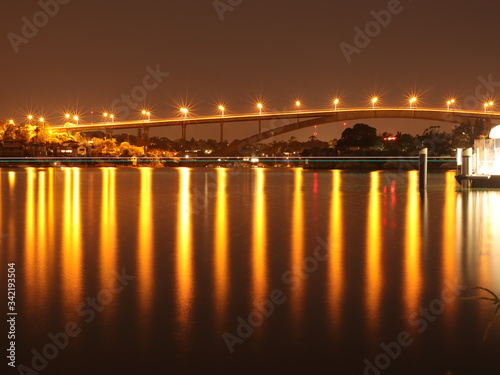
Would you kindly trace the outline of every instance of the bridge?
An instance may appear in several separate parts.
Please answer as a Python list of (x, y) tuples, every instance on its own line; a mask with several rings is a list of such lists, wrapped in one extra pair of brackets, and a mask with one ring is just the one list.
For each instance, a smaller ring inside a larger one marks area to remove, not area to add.
[(150, 128), (179, 126), (181, 130), (182, 139), (185, 139), (187, 126), (219, 124), (220, 128), (219, 140), (224, 141), (224, 124), (239, 122), (258, 122), (258, 132), (254, 135), (241, 140), (240, 144), (250, 144), (285, 133), (313, 126), (324, 124), (357, 120), (390, 118), (411, 119), (434, 121), (438, 121), (455, 124), (463, 123), (468, 124), (482, 120), (487, 128), (491, 128), (493, 121), (500, 121), (500, 112), (452, 109), (420, 108), (351, 108), (349, 109), (323, 110), (300, 110), (270, 113), (254, 114), (222, 115), (194, 117), (185, 116), (181, 118), (154, 120), (119, 121), (95, 124), (84, 124), (80, 125), (70, 124), (50, 126), (52, 131), (63, 132), (103, 131), (111, 135), (113, 130), (126, 129), (139, 129), (147, 145)]

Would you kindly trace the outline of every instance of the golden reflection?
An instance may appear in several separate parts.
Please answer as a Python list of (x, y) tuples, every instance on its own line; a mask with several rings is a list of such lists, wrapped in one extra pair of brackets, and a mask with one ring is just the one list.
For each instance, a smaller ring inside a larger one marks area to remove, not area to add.
[(466, 246), (467, 252), (466, 254), (468, 266), (468, 271), (472, 274), (477, 273), (477, 279), (479, 285), (495, 291), (500, 287), (497, 269), (499, 253), (498, 246), (500, 239), (500, 214), (498, 208), (500, 204), (500, 196), (498, 192), (494, 191), (469, 191), (462, 193), (465, 205), (464, 218), (466, 233), (463, 241), (468, 241)]
[(329, 247), (329, 275), (330, 315), (331, 327), (339, 327), (341, 320), (341, 309), (343, 298), (343, 286), (344, 274), (343, 269), (344, 265), (343, 254), (343, 224), (342, 220), (343, 210), (342, 206), (341, 181), (342, 176), (340, 170), (334, 170), (332, 173), (332, 187), (330, 207)]
[(370, 172), (370, 187), (368, 209), (367, 236), (366, 246), (367, 258), (367, 270), (366, 285), (365, 289), (367, 298), (366, 303), (368, 315), (368, 323), (371, 329), (377, 329), (379, 324), (380, 314), (380, 302), (382, 287), (382, 277), (381, 254), (382, 249), (381, 212), (381, 198), (379, 189), (380, 179), (379, 171)]
[(304, 220), (303, 197), (302, 189), (303, 187), (303, 172), (302, 168), (294, 168), (294, 188), (292, 220), (292, 240), (291, 263), (291, 272), (298, 280), (302, 280), (300, 284), (296, 284), (296, 289), (292, 292), (291, 299), (291, 305), (294, 321), (294, 325), (296, 328), (301, 320), (301, 314), (304, 309), (303, 307), (303, 303), (305, 288), (303, 279), (299, 276), (302, 274), (302, 265), (304, 258)]
[[(500, 263), (500, 251), (498, 247), (500, 240), (500, 214), (498, 208), (500, 204), (500, 191), (484, 191), (464, 190), (456, 194), (456, 225), (457, 251), (455, 266), (457, 275), (465, 274), (474, 281), (473, 285), (484, 287), (496, 292), (500, 289), (500, 277), (498, 270)], [(488, 304), (476, 304), (477, 311), (485, 320), (478, 320), (470, 323), (476, 325), (478, 331), (483, 331), (486, 325), (485, 321), (491, 317), (491, 311)], [(454, 315), (452, 320), (456, 321), (457, 307), (450, 303), (449, 307)], [(468, 291), (461, 291), (464, 296)], [(477, 293), (477, 295), (484, 295), (484, 293)], [(451, 283), (455, 284), (454, 278)], [(458, 280), (459, 284), (463, 280)]]
[[(142, 312), (146, 315), (150, 313), (154, 286), (153, 279), (153, 238), (154, 226), (152, 218), (153, 214), (152, 209), (152, 168), (140, 168), (140, 199), (138, 236), (139, 240), (138, 268), (139, 270), (139, 299)], [(115, 183), (110, 181), (109, 183)]]
[[(457, 184), (454, 171), (448, 171), (445, 176), (446, 182), (444, 195), (442, 250), (443, 248), (442, 259), (442, 267), (443, 281), (447, 280), (449, 282), (454, 283), (457, 277), (457, 240), (456, 235), (457, 235), (455, 223), (456, 223), (456, 190)], [(454, 326), (454, 320), (456, 316), (457, 304), (449, 304), (444, 311), (446, 324), (450, 326)]]
[(53, 254), (54, 249), (55, 231), (54, 222), (55, 218), (54, 203), (54, 171), (53, 167), (48, 169), (47, 200), (47, 231), (46, 235), (47, 239), (47, 246), (49, 250), (49, 253), (51, 265), (51, 269), (53, 269), (54, 253)]
[(254, 169), (255, 176), (253, 216), (252, 253), (253, 287), (252, 298), (254, 303), (259, 303), (266, 299), (267, 282), (266, 261), (267, 252), (266, 217), (266, 207), (264, 187), (265, 187), (265, 169), (259, 168)]
[(406, 316), (410, 316), (414, 313), (418, 312), (422, 284), (421, 273), (421, 261), (420, 257), (421, 245), (421, 225), (419, 183), (419, 171), (410, 171), (408, 175), (407, 200), (405, 232), (404, 290), (403, 288)]
[[(37, 285), (36, 280), (36, 273), (37, 267), (35, 253), (36, 249), (35, 238), (35, 219), (36, 215), (35, 208), (35, 192), (36, 170), (33, 168), (26, 168), (26, 199), (25, 222), (25, 242), (24, 246), (26, 263), (26, 269), (24, 273), (26, 280), (26, 285), (34, 286)], [(35, 287), (27, 288), (28, 301), (33, 301), (37, 294)]]
[(13, 171), (9, 171), (8, 174), (9, 190), (9, 194), (12, 195), (13, 191), (14, 191), (16, 178), (16, 173)]
[[(500, 193), (491, 191), (489, 192), (477, 192), (483, 204), (482, 208), (484, 213), (482, 223), (483, 223), (481, 236), (480, 240), (483, 245), (480, 249), (480, 260), (481, 264), (480, 275), (488, 275), (488, 280), (480, 280), (481, 285), (488, 285), (491, 290), (498, 291), (500, 288), (500, 276), (498, 270), (498, 266), (500, 261), (498, 245), (500, 242), (500, 210), (497, 208), (500, 207)], [(482, 270), (488, 268), (487, 272)], [(487, 266), (483, 266), (486, 262)]]
[[(5, 249), (4, 241), (3, 224), (2, 218), (4, 217), (2, 202), (2, 195), (3, 175), (1, 167), (0, 169), (0, 244), (3, 249)], [(10, 262), (12, 258), (10, 258), (10, 253), (7, 261)], [(2, 253), (3, 256), (6, 253)]]
[(82, 274), (82, 245), (80, 211), (80, 170), (77, 168), (65, 168), (63, 178), (64, 193), (63, 194), (63, 225), (62, 223), (63, 239), (62, 254), (63, 298), (67, 309), (73, 309), (81, 302)]
[(179, 182), (177, 222), (176, 262), (177, 288), (177, 314), (181, 332), (181, 336), (184, 340), (188, 339), (190, 322), (192, 312), (193, 290), (192, 231), (192, 224), (191, 219), (192, 211), (190, 185), (191, 170), (188, 168), (178, 168), (179, 176)]
[(219, 327), (223, 327), (226, 319), (228, 291), (229, 282), (228, 277), (228, 233), (230, 233), (228, 220), (227, 197), (227, 171), (223, 168), (217, 168), (217, 189), (216, 208), (214, 228), (215, 236), (214, 235), (215, 262), (214, 266), (215, 278), (215, 307), (218, 324)]
[[(107, 287), (112, 279), (112, 271), (116, 269), (116, 257), (117, 245), (116, 222), (117, 218), (116, 209), (116, 185), (115, 187), (116, 172), (116, 168), (101, 168), (102, 178), (102, 190), (101, 213), (100, 244), (100, 268), (101, 288)], [(141, 191), (141, 199), (144, 197)]]
[(52, 271), (48, 269), (47, 258), (47, 218), (46, 203), (47, 205), (46, 196), (46, 171), (38, 171), (38, 178), (37, 218), (36, 229), (36, 248), (35, 252), (36, 256), (35, 260), (37, 265), (36, 280), (37, 278), (36, 289), (37, 289), (36, 293), (39, 300), (43, 301), (46, 293), (48, 292), (47, 281), (48, 283), (48, 274)]

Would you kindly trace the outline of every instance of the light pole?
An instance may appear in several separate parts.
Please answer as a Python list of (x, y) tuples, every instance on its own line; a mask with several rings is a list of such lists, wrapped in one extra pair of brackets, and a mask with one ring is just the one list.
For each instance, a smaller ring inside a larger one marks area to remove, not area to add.
[(114, 118), (115, 118), (114, 114), (110, 114), (109, 116), (111, 119), (111, 123), (114, 124)]
[(187, 116), (189, 112), (188, 108), (184, 107), (183, 107), (179, 110), (183, 113), (184, 117), (184, 121), (181, 125), (182, 139), (185, 140), (186, 138), (186, 124)]
[[(259, 116), (262, 116), (262, 112), (263, 104), (259, 102), (258, 104), (257, 102), (257, 107), (259, 110)], [(258, 133), (260, 134), (261, 132), (261, 118), (259, 117)]]
[(147, 119), (149, 123), (150, 121), (151, 112), (146, 110), (142, 110), (142, 112), (141, 112), (143, 116), (147, 116)]
[(447, 101), (447, 110), (450, 111), (450, 107), (455, 104), (456, 100), (455, 102), (455, 99), (451, 99)]
[(104, 122), (106, 125), (107, 121), (109, 114), (106, 112), (103, 113)]
[(33, 116), (32, 115), (28, 115), (27, 117), (28, 121), (28, 124), (31, 125), (31, 120), (32, 122)]
[(484, 105), (484, 112), (486, 113), (489, 107), (493, 107), (494, 106), (494, 102), (492, 101), (488, 101), (490, 102), (485, 102)]
[(75, 121), (76, 125), (79, 125), (79, 117), (75, 115), (73, 118)]
[(413, 109), (413, 105), (417, 102), (417, 97), (413, 97), (409, 99), (410, 109), (410, 110)]
[(335, 98), (333, 101), (334, 106), (334, 110), (337, 111), (337, 107), (340, 101), (338, 98)]
[(220, 125), (220, 141), (222, 144), (223, 140), (223, 122), (222, 118), (224, 117), (225, 111), (225, 107), (223, 105), (219, 105), (218, 108), (221, 114)]
[(185, 107), (181, 108), (180, 110), (183, 114), (184, 115), (184, 119), (187, 119), (187, 114), (188, 116), (189, 110)]
[(378, 97), (373, 97), (371, 100), (372, 105), (372, 109), (375, 109), (375, 105), (378, 101)]
[(300, 100), (296, 100), (295, 104), (297, 113), (297, 126), (298, 128), (299, 120), (299, 114), (300, 110), (301, 102)]

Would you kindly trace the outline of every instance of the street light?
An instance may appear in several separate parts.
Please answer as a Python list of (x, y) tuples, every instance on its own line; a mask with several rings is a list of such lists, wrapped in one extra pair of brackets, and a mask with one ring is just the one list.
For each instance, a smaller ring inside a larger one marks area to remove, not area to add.
[(372, 109), (375, 109), (375, 105), (378, 101), (379, 100), (378, 97), (373, 97), (371, 100), (372, 105)]
[(42, 117), (40, 117), (39, 120), (39, 122), (44, 123), (45, 121), (46, 120)]
[(107, 119), (109, 115), (107, 112), (105, 112), (103, 113), (104, 123), (108, 122), (107, 121)]
[(259, 110), (259, 114), (261, 117), (262, 113), (263, 104), (259, 102), (258, 104), (257, 102), (257, 107)]
[(447, 101), (447, 108), (448, 112), (450, 110), (450, 106), (455, 104), (456, 100), (455, 99), (451, 99)]
[(486, 113), (489, 107), (493, 107), (495, 103), (492, 101), (488, 101), (490, 102), (485, 102), (483, 106), (484, 106), (484, 112)]
[(109, 117), (111, 118), (111, 122), (113, 125), (114, 121), (114, 117), (115, 118), (114, 114), (110, 114)]
[(415, 97), (410, 98), (409, 101), (410, 106), (410, 110), (413, 109), (413, 105), (417, 102), (417, 97), (413, 96)]
[(31, 120), (32, 122), (33, 116), (32, 115), (28, 115), (27, 117), (29, 125), (31, 125)]
[(14, 120), (10, 119), (12, 120), (9, 120), (9, 124), (12, 125), (14, 125)]
[(225, 107), (222, 105), (218, 105), (218, 108), (221, 113), (220, 126), (220, 136), (219, 138), (221, 143), (223, 142), (224, 138), (223, 126), (223, 122), (222, 118), (224, 117), (225, 111)]
[(300, 100), (296, 100), (295, 105), (297, 109), (297, 111), (299, 111), (301, 106), (301, 102)]
[(221, 117), (224, 117), (225, 111), (225, 107), (223, 105), (219, 105), (218, 108), (221, 113)]
[(187, 117), (188, 112), (189, 112), (188, 108), (184, 107), (183, 107), (179, 109), (184, 115), (185, 120)]
[(79, 123), (79, 117), (75, 115), (73, 118), (75, 121), (76, 125), (80, 124)]
[(150, 119), (151, 112), (150, 112), (146, 110), (142, 110), (142, 112), (141, 112), (143, 116), (147, 116), (148, 121), (149, 123)]
[(340, 101), (338, 98), (335, 98), (333, 101), (334, 106), (334, 110), (337, 111), (337, 107)]

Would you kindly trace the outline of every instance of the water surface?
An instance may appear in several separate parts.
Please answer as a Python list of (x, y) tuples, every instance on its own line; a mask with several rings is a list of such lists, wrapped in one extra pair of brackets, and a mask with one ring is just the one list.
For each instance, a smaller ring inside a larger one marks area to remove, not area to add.
[[(485, 341), (481, 340), (492, 310), (491, 303), (459, 300), (459, 296), (472, 295), (471, 286), (482, 286), (500, 292), (500, 191), (460, 192), (451, 172), (430, 175), (428, 193), (419, 194), (417, 172), (376, 172), (361, 173), (294, 169), (74, 168), (54, 169), (28, 168), (24, 169), (0, 169), (0, 221), (2, 269), (6, 270), (7, 262), (16, 262), (17, 284), (17, 362), (31, 368), (34, 352), (50, 354), (50, 334), (62, 333), (69, 322), (77, 323), (66, 346), (46, 361), (42, 374), (220, 373), (285, 374), (424, 374), (498, 374), (499, 326), (494, 325)], [(6, 296), (5, 280), (0, 290)]]

